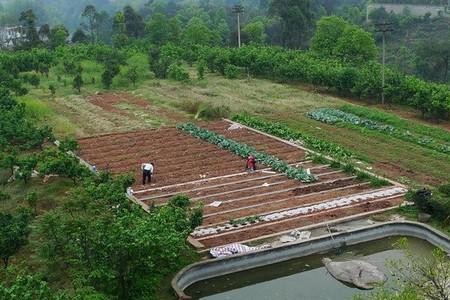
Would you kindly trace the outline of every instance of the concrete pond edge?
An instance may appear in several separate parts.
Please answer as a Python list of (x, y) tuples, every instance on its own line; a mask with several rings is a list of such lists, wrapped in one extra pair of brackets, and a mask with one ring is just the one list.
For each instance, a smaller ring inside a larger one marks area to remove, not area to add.
[(203, 261), (194, 263), (184, 268), (176, 274), (171, 283), (172, 287), (179, 299), (192, 299), (183, 292), (189, 286), (197, 282), (211, 278), (289, 260), (310, 255), (316, 253), (328, 251), (343, 245), (348, 246), (394, 236), (400, 236), (413, 237), (425, 240), (435, 246), (441, 248), (450, 253), (450, 238), (437, 230), (428, 225), (416, 222), (406, 221), (395, 221), (371, 225), (357, 228), (352, 230), (319, 236), (308, 240), (298, 241), (283, 245), (248, 253), (222, 258), (210, 259)]

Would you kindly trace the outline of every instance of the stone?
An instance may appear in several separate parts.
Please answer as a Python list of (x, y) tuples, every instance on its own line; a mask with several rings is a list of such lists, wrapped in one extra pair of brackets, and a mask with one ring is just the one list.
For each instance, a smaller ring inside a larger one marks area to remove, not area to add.
[(431, 218), (431, 215), (426, 213), (419, 213), (418, 216), (418, 221), (423, 223), (427, 223)]
[(284, 235), (280, 237), (279, 241), (282, 243), (287, 243), (292, 242), (296, 240), (296, 237), (289, 235)]
[(367, 262), (358, 260), (354, 260), (343, 262), (334, 262), (328, 258), (321, 259), (327, 270), (334, 278), (338, 280), (355, 286), (362, 289), (372, 289), (387, 280), (386, 275), (382, 272), (375, 266)]

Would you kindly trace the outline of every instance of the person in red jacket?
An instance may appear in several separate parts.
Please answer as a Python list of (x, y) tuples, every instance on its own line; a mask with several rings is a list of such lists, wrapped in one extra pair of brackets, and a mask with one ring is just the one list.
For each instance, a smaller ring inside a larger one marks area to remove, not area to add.
[(254, 156), (253, 155), (249, 155), (246, 162), (246, 169), (249, 171), (255, 171), (256, 169), (256, 160)]

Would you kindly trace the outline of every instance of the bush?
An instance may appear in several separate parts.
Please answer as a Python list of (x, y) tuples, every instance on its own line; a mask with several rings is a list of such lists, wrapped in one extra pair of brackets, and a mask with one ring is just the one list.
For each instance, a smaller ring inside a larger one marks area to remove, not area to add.
[(450, 196), (450, 183), (446, 183), (448, 184), (441, 185), (438, 189), (439, 192), (447, 196)]
[(229, 79), (234, 79), (238, 78), (239, 72), (239, 71), (238, 67), (234, 65), (229, 64), (225, 66), (224, 73), (225, 77)]
[(189, 78), (189, 74), (187, 71), (183, 66), (178, 63), (174, 63), (170, 65), (168, 69), (168, 77), (174, 80), (181, 81), (188, 81), (190, 77)]
[(419, 190), (418, 190), (409, 195), (409, 197), (421, 211), (428, 213), (432, 213), (432, 207), (430, 203), (431, 197), (432, 199), (432, 194), (430, 190), (424, 188)]
[(182, 208), (186, 208), (190, 206), (191, 201), (190, 201), (189, 197), (180, 194), (173, 197), (169, 200), (169, 205), (176, 207)]

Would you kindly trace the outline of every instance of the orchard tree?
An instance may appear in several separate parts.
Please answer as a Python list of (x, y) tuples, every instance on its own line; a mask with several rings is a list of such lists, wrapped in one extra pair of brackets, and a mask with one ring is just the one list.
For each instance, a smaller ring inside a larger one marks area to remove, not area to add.
[(97, 292), (104, 293), (110, 298), (125, 299), (154, 299), (155, 288), (162, 278), (173, 270), (178, 269), (182, 258), (191, 253), (186, 243), (186, 239), (192, 229), (193, 224), (197, 224), (201, 218), (200, 214), (192, 212), (189, 208), (172, 205), (161, 207), (150, 213), (146, 213), (126, 199), (125, 190), (132, 182), (129, 177), (120, 177), (113, 180), (110, 176), (92, 176), (69, 194), (67, 205), (60, 209), (48, 213), (43, 216), (39, 226), (39, 233), (43, 239), (39, 254), (48, 264), (66, 266), (67, 275), (82, 280), (82, 285), (95, 287)]
[(133, 84), (134, 88), (136, 85), (136, 81), (137, 83), (138, 77), (139, 75), (137, 70), (137, 66), (130, 66), (127, 70), (125, 74), (125, 75), (129, 81)]
[[(6, 283), (0, 283), (0, 299), (9, 299), (32, 300), (61, 300), (66, 299), (63, 297), (59, 297), (53, 293), (47, 282), (40, 280), (37, 275), (27, 275), (25, 276), (19, 275), (10, 286), (6, 285)], [(91, 298), (94, 299), (103, 300), (100, 298)]]
[(204, 79), (204, 75), (206, 67), (206, 62), (203, 60), (202, 60), (197, 63), (197, 77), (199, 80), (203, 80)]
[(77, 90), (78, 94), (79, 93), (81, 92), (81, 88), (84, 83), (82, 77), (82, 67), (80, 66), (78, 66), (73, 81), (73, 88)]
[(335, 51), (335, 56), (345, 62), (360, 64), (375, 60), (377, 56), (377, 48), (373, 37), (370, 33), (365, 31), (361, 28), (355, 25), (351, 25), (346, 27), (342, 35), (339, 39), (336, 46)]
[(56, 92), (56, 89), (54, 84), (49, 84), (49, 90), (51, 94), (52, 97), (54, 97)]
[(4, 192), (0, 191), (0, 201), (2, 204), (3, 208), (5, 208), (5, 204), (4, 203), (12, 198), (11, 197), (9, 194), (8, 194)]
[(78, 184), (85, 176), (89, 175), (89, 170), (85, 166), (81, 164), (78, 158), (59, 149), (52, 148), (44, 150), (40, 155), (39, 160), (37, 167), (40, 174), (42, 176), (53, 174), (56, 174), (62, 177), (66, 177), (71, 179), (74, 184)]
[(30, 192), (32, 193), (28, 193), (25, 197), (25, 200), (33, 211), (35, 216), (36, 214), (37, 216), (37, 207), (38, 197), (36, 192)]
[(10, 257), (16, 253), (23, 245), (27, 244), (28, 240), (27, 238), (30, 232), (29, 224), (31, 220), (31, 215), (29, 211), (24, 209), (20, 209), (15, 215), (0, 213), (0, 255), (3, 262), (4, 268), (8, 268)]

